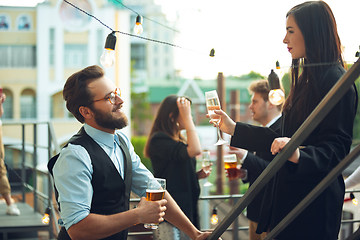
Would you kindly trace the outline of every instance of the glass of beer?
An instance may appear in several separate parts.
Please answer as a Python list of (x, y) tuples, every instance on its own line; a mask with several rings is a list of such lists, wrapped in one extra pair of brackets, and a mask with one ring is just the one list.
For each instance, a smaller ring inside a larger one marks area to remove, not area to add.
[(236, 154), (230, 154), (228, 155), (224, 155), (223, 159), (224, 161), (225, 169), (227, 172), (229, 180), (230, 181), (237, 178), (237, 159)]
[[(149, 201), (158, 201), (163, 199), (164, 197), (166, 186), (166, 179), (154, 178), (148, 180), (146, 192), (146, 200)], [(159, 223), (147, 223), (143, 225), (146, 228), (153, 229), (157, 229)]]

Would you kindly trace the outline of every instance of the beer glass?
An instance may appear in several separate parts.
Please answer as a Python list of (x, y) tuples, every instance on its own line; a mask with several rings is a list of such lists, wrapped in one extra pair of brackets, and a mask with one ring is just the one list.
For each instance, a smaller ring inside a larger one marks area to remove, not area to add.
[(206, 105), (208, 112), (208, 114), (213, 122), (216, 124), (218, 137), (219, 138), (217, 142), (213, 145), (222, 145), (228, 143), (228, 142), (223, 139), (222, 138), (220, 133), (219, 124), (221, 117), (213, 112), (215, 111), (214, 110), (221, 110), (220, 103), (216, 89), (211, 91), (205, 92)]
[[(148, 180), (146, 192), (146, 200), (149, 201), (158, 201), (163, 199), (164, 197), (166, 186), (166, 179), (154, 178)], [(157, 229), (159, 223), (145, 223), (144, 226), (146, 228), (153, 229)]]
[[(202, 154), (202, 167), (205, 173), (208, 174), (210, 171), (211, 166), (210, 157), (210, 151), (208, 150), (204, 150)], [(212, 186), (213, 184), (208, 181), (208, 178), (206, 178), (206, 184), (205, 182), (204, 186)]]
[(230, 181), (237, 178), (237, 159), (236, 154), (230, 154), (228, 155), (224, 155), (223, 159), (224, 161), (225, 169), (227, 172), (229, 180)]

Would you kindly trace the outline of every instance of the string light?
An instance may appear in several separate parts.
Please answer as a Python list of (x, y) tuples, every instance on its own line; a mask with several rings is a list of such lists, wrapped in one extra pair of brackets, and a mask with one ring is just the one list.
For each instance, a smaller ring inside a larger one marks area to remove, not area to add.
[(280, 65), (279, 61), (276, 61), (276, 69), (280, 69)]
[(49, 224), (50, 220), (50, 214), (51, 208), (49, 207), (47, 207), (45, 211), (44, 215), (42, 219), (42, 223), (45, 224)]
[(359, 47), (359, 51), (356, 52), (355, 57), (360, 57), (360, 45)]
[(142, 25), (143, 19), (141, 15), (137, 15), (136, 20), (135, 26), (134, 29), (133, 28), (135, 34), (141, 34), (143, 32), (143, 28)]
[[(115, 31), (110, 27), (108, 26), (96, 17), (89, 13), (78, 7), (66, 0), (62, 0), (65, 2), (82, 12), (91, 17), (95, 19), (101, 24), (112, 31), (133, 37), (135, 37), (148, 41), (157, 42), (155, 43), (165, 44), (170, 46), (175, 47), (194, 52), (201, 54), (205, 54), (202, 52), (200, 52), (196, 50), (192, 49), (185, 48), (181, 46), (166, 42), (162, 41), (160, 41), (144, 37), (138, 36), (140, 35), (135, 35), (128, 33), (119, 31)], [(324, 63), (312, 63), (302, 64), (300, 67), (315, 66), (332, 65), (338, 62), (326, 62)], [(237, 61), (244, 62), (244, 60), (235, 59), (233, 58), (223, 57), (221, 58), (225, 58)], [(282, 68), (296, 67), (299, 67), (297, 64), (296, 66), (292, 65), (293, 66), (287, 66)], [(265, 65), (260, 65), (257, 63), (253, 63), (251, 64), (259, 66), (263, 66)], [(172, 29), (168, 27), (168, 28), (172, 30), (177, 31), (177, 30)], [(360, 53), (357, 53), (356, 56), (360, 55)], [(120, 3), (121, 2), (116, 0), (116, 1)], [(127, 7), (127, 8), (131, 10), (131, 9)], [(152, 21), (156, 23), (158, 22)], [(126, 5), (121, 4), (124, 6)]]
[(285, 95), (280, 86), (280, 83), (278, 75), (275, 73), (273, 69), (272, 68), (271, 72), (268, 77), (269, 87), (270, 91), (269, 94), (269, 101), (274, 105), (279, 105), (284, 102), (285, 98)]
[(352, 191), (350, 194), (350, 199), (351, 199), (353, 204), (356, 206), (358, 205), (358, 200), (356, 199), (354, 194), (353, 193)]
[(115, 54), (116, 36), (114, 31), (108, 35), (106, 40), (104, 53), (102, 55), (100, 59), (100, 63), (101, 63), (103, 67), (109, 68), (110, 67), (114, 64), (115, 60)]
[(212, 48), (209, 55), (210, 57), (214, 57), (215, 56), (215, 52), (214, 48)]
[(210, 220), (210, 221), (212, 225), (216, 225), (218, 222), (217, 210), (216, 205), (213, 209), (212, 216)]

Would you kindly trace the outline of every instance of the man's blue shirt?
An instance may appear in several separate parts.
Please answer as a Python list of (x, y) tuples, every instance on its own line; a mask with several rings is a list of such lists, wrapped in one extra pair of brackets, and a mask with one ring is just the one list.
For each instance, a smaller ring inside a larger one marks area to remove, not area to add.
[[(67, 229), (72, 225), (77, 223), (89, 215), (93, 191), (91, 182), (92, 178), (93, 170), (90, 157), (86, 149), (80, 145), (68, 144), (68, 147), (62, 149), (53, 169), (55, 185), (59, 193), (58, 201), (61, 207), (61, 211), (60, 215), (59, 224)], [(100, 145), (113, 162), (119, 173), (123, 178), (124, 168), (123, 170), (124, 162), (123, 155), (119, 146), (117, 146), (114, 153), (114, 134), (107, 133), (94, 128), (84, 123), (84, 130), (94, 141)], [(147, 180), (154, 177), (150, 171), (142, 164), (138, 155), (134, 152), (134, 148), (129, 140), (122, 132), (117, 132), (125, 141), (130, 153), (132, 164), (132, 182), (131, 191), (141, 197), (146, 195)]]

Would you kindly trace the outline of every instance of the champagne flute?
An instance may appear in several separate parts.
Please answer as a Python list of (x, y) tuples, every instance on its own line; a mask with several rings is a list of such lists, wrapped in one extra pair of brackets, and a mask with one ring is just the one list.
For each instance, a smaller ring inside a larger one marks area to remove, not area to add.
[[(202, 154), (202, 167), (205, 173), (208, 174), (210, 171), (211, 164), (210, 159), (210, 151), (208, 150), (204, 150)], [(206, 178), (206, 183), (202, 186), (212, 186), (213, 184), (208, 181), (208, 178)]]
[(211, 91), (205, 92), (206, 104), (208, 112), (209, 115), (213, 123), (214, 122), (216, 124), (218, 137), (219, 138), (217, 142), (213, 145), (222, 145), (228, 143), (228, 142), (223, 139), (222, 139), (219, 127), (219, 123), (221, 119), (221, 117), (215, 113), (214, 114), (214, 110), (220, 110), (220, 103), (216, 89)]
[[(148, 180), (146, 192), (146, 200), (149, 201), (158, 201), (163, 199), (165, 194), (166, 184), (166, 179), (154, 178)], [(159, 223), (145, 223), (144, 226), (145, 228), (154, 229), (158, 229), (158, 227)]]

